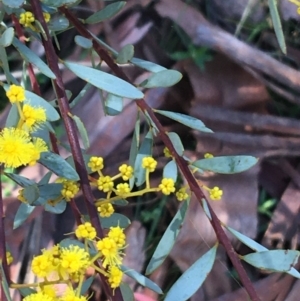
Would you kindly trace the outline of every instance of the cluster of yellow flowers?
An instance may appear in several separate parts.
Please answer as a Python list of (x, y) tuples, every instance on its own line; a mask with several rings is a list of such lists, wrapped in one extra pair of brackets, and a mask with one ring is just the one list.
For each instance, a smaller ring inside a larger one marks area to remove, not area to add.
[[(35, 276), (39, 277), (39, 282), (32, 284), (28, 284), (27, 287), (37, 287), (38, 291), (25, 297), (23, 301), (87, 301), (87, 297), (81, 295), (80, 290), (84, 280), (87, 269), (103, 274), (112, 289), (119, 287), (122, 280), (123, 273), (120, 268), (124, 255), (122, 251), (125, 247), (126, 237), (122, 228), (118, 227), (111, 227), (106, 236), (102, 239), (96, 238), (96, 231), (89, 221), (77, 226), (75, 233), (76, 238), (84, 241), (84, 245), (78, 241), (78, 244), (71, 244), (66, 247), (57, 244), (48, 250), (42, 250), (42, 254), (35, 257), (32, 262), (31, 269)], [(63, 295), (58, 296), (54, 286), (59, 284), (65, 284), (67, 288)], [(17, 284), (11, 286), (17, 288)], [(76, 285), (77, 289), (72, 288)]]
[[(150, 173), (154, 172), (158, 163), (154, 158), (149, 156), (150, 157), (144, 157), (142, 161), (142, 166), (146, 172), (146, 187), (143, 189), (132, 193), (130, 185), (128, 182), (133, 176), (134, 171), (132, 167), (126, 164), (122, 164), (119, 168), (119, 173), (113, 177), (105, 175), (101, 172), (104, 167), (104, 161), (102, 157), (91, 157), (89, 161), (88, 165), (93, 172), (97, 172), (99, 176), (97, 179), (90, 176), (91, 185), (98, 188), (102, 192), (106, 193), (106, 198), (97, 200), (95, 203), (101, 217), (110, 217), (114, 212), (113, 204), (115, 201), (122, 200), (132, 197), (141, 196), (147, 193), (161, 191), (165, 196), (175, 192), (175, 183), (173, 179), (169, 178), (163, 178), (157, 187), (150, 187)], [(180, 188), (176, 194), (177, 198), (181, 201), (189, 198), (189, 194), (186, 192), (187, 188)], [(121, 179), (126, 182), (115, 185), (114, 180)]]
[[(38, 31), (35, 25), (34, 26), (35, 20), (35, 18), (32, 12), (28, 11), (24, 11), (26, 12), (21, 13), (19, 19), (20, 24), (21, 24), (25, 27), (29, 28), (34, 31)], [(50, 13), (44, 12), (43, 15), (46, 22), (47, 23), (50, 21), (51, 17)]]
[(21, 86), (11, 85), (7, 91), (6, 94), (11, 103), (17, 106), (19, 117), (19, 121), (17, 127), (5, 127), (0, 133), (0, 163), (2, 163), (9, 168), (16, 168), (25, 165), (34, 165), (40, 157), (40, 153), (49, 150), (44, 140), (40, 138), (34, 137), (31, 134), (39, 128), (42, 124), (46, 122), (46, 113), (44, 108), (31, 106), (27, 103), (24, 103), (25, 99), (25, 90)]

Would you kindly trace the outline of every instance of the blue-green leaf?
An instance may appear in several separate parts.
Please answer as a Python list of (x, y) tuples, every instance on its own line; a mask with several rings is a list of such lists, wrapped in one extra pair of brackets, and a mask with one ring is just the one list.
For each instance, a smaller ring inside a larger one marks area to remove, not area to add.
[(180, 138), (177, 133), (173, 132), (170, 132), (166, 134), (169, 136), (169, 137), (175, 149), (178, 154), (178, 155), (182, 156), (184, 151), (184, 148)]
[(10, 46), (13, 40), (14, 36), (14, 28), (12, 27), (10, 27), (6, 29), (3, 33), (0, 39), (0, 45), (4, 47), (6, 47)]
[(292, 266), (297, 263), (299, 258), (300, 252), (295, 250), (271, 250), (269, 251), (265, 251), (253, 253), (244, 256), (240, 256), (242, 259), (251, 265), (256, 267), (260, 269), (278, 272), (287, 272), (291, 270)]
[(24, 102), (33, 106), (40, 107), (44, 108), (46, 111), (47, 120), (50, 121), (55, 121), (59, 119), (60, 117), (57, 111), (51, 104), (41, 97), (34, 93), (29, 91), (25, 91), (25, 95), (26, 99)]
[(26, 186), (23, 190), (23, 195), (25, 199), (28, 203), (29, 205), (33, 205), (33, 204), (39, 197), (39, 190), (37, 184), (33, 184), (35, 185)]
[(144, 94), (139, 90), (135, 87), (127, 82), (117, 77), (99, 70), (81, 65), (73, 63), (68, 62), (64, 62), (65, 66), (69, 69), (75, 74), (82, 79), (98, 88), (119, 96), (134, 99), (138, 99), (143, 98)]
[(110, 229), (108, 228), (113, 227), (119, 226), (122, 228), (127, 228), (131, 223), (131, 221), (125, 216), (121, 214), (117, 213), (113, 213), (110, 217), (99, 217), (100, 219), (101, 226), (106, 229)]
[(196, 161), (192, 163), (192, 166), (194, 166), (201, 169), (223, 174), (230, 174), (239, 173), (249, 169), (255, 165), (258, 161), (258, 159), (254, 157), (250, 156), (222, 156), (218, 157), (215, 157), (207, 159), (201, 159)]
[(173, 160), (172, 160), (166, 164), (163, 170), (163, 178), (171, 178), (175, 183), (177, 180), (178, 174), (178, 170), (176, 162)]
[(47, 65), (47, 64), (40, 59), (35, 53), (22, 43), (16, 38), (13, 39), (13, 44), (20, 54), (24, 59), (26, 61), (31, 63), (35, 66), (36, 66), (39, 71), (48, 77), (52, 79), (56, 79), (55, 75)]
[(81, 242), (75, 239), (69, 238), (65, 238), (67, 239), (63, 239), (59, 244), (60, 247), (63, 248), (68, 248), (72, 245), (77, 246), (83, 249), (85, 249), (85, 247), (84, 243)]
[(6, 51), (4, 47), (0, 46), (0, 59), (1, 67), (3, 70), (5, 74), (7, 82), (11, 84), (12, 83), (18, 85), (18, 83), (15, 78), (14, 78), (10, 72)]
[(105, 103), (105, 110), (106, 114), (111, 116), (115, 116), (121, 113), (123, 109), (123, 98), (119, 96), (109, 93), (106, 98)]
[[(246, 245), (250, 248), (255, 251), (260, 252), (268, 251), (268, 249), (258, 243), (250, 238), (239, 232), (233, 229), (228, 226), (224, 225), (228, 231), (232, 234), (240, 241)], [(295, 278), (300, 278), (300, 274), (296, 269), (292, 267), (287, 273), (292, 276), (297, 277)]]
[[(146, 277), (137, 272), (136, 271), (126, 267), (126, 266), (121, 265), (121, 269), (125, 274), (134, 279), (143, 286), (148, 288), (159, 294), (161, 294), (163, 293), (160, 287), (155, 283)], [(175, 298), (174, 300), (176, 300)]]
[(54, 205), (51, 205), (48, 201), (44, 206), (45, 211), (46, 211), (56, 214), (60, 214), (64, 212), (66, 208), (67, 203), (66, 202), (65, 200), (61, 200), (61, 201), (53, 206)]
[(89, 17), (85, 20), (85, 23), (90, 24), (98, 23), (110, 18), (115, 15), (125, 6), (126, 2), (127, 1), (119, 1), (108, 5), (103, 9), (95, 13)]
[(81, 0), (41, 0), (41, 2), (48, 6), (56, 7), (67, 6), (71, 6), (77, 4), (81, 2)]
[(207, 217), (211, 220), (212, 220), (211, 214), (207, 203), (206, 199), (202, 198), (201, 200), (203, 209)]
[(11, 297), (10, 296), (10, 291), (8, 283), (6, 277), (3, 267), (1, 258), (0, 260), (0, 280), (1, 286), (0, 284), (1, 289), (3, 289), (4, 294), (7, 300), (8, 301), (12, 301)]
[(135, 301), (134, 295), (132, 290), (128, 284), (126, 283), (121, 283), (120, 286), (121, 293), (124, 301)]
[(136, 58), (132, 58), (131, 61), (131, 63), (141, 68), (151, 72), (156, 73), (166, 70), (167, 70), (166, 68), (154, 63), (140, 59)]
[(207, 277), (213, 266), (215, 260), (217, 245), (216, 245), (206, 253), (193, 264), (190, 268), (185, 271), (182, 275), (175, 283), (168, 292), (164, 301), (184, 301), (190, 298), (201, 286)]
[(287, 53), (285, 40), (281, 22), (277, 6), (277, 0), (268, 0), (269, 7), (272, 20), (274, 27), (275, 33), (280, 47), (283, 53), (285, 54)]
[(72, 119), (74, 120), (81, 137), (84, 148), (84, 149), (88, 149), (90, 145), (88, 135), (85, 127), (83, 123), (79, 117), (75, 115), (72, 115)]
[(134, 46), (132, 45), (125, 45), (120, 51), (117, 56), (116, 61), (119, 64), (125, 64), (129, 62), (133, 57), (134, 53)]
[(4, 4), (9, 7), (12, 8), (18, 8), (22, 6), (24, 2), (24, 0), (2, 0), (3, 4)]
[(42, 152), (40, 157), (39, 162), (40, 163), (46, 167), (54, 173), (60, 177), (61, 177), (65, 178), (69, 180), (78, 181), (79, 177), (76, 171), (72, 168), (68, 162), (58, 155), (54, 153), (48, 152)]
[(180, 81), (182, 77), (181, 73), (175, 70), (165, 70), (155, 73), (153, 73), (150, 77), (141, 83), (140, 86), (147, 88), (162, 87), (169, 87), (174, 85)]
[(4, 172), (5, 175), (19, 185), (23, 187), (30, 186), (35, 184), (35, 182), (25, 177), (21, 176), (17, 174), (10, 173)]
[(90, 276), (92, 277), (87, 278), (83, 283), (81, 287), (80, 296), (81, 294), (81, 296), (86, 294), (89, 288), (91, 287), (92, 283), (93, 282), (95, 277), (94, 276)]
[(8, 127), (16, 127), (18, 123), (20, 118), (19, 115), (18, 111), (17, 106), (16, 104), (12, 104), (12, 105), (9, 112), (8, 116), (6, 120), (5, 126)]
[(31, 294), (36, 293), (36, 290), (26, 287), (22, 288), (18, 288), (19, 291), (22, 296), (25, 297)]
[(58, 31), (62, 31), (68, 28), (69, 26), (69, 22), (67, 18), (63, 16), (60, 15), (59, 17), (52, 19), (51, 20), (48, 24), (49, 31), (50, 30), (54, 32)]
[(153, 136), (151, 130), (150, 130), (145, 137), (142, 143), (139, 151), (136, 157), (136, 159), (134, 168), (134, 172), (135, 182), (136, 186), (141, 186), (145, 181), (145, 176), (146, 172), (144, 168), (142, 166), (142, 162), (144, 157), (147, 157), (152, 155), (153, 140)]
[(32, 206), (28, 204), (22, 203), (21, 203), (19, 207), (15, 216), (13, 225), (13, 229), (15, 229), (22, 225), (33, 211), (35, 208), (35, 206)]
[[(61, 183), (50, 183), (48, 184), (39, 184), (38, 188), (39, 190), (39, 198), (31, 205), (35, 205), (35, 206), (40, 205), (44, 205), (48, 202), (47, 201), (58, 199), (57, 198), (61, 197), (61, 191), (63, 187), (63, 184)], [(58, 209), (59, 208), (54, 209), (57, 211)]]
[(168, 111), (158, 110), (154, 110), (155, 112), (174, 120), (187, 126), (193, 129), (204, 132), (212, 133), (213, 131), (205, 126), (203, 122), (191, 116), (179, 113), (172, 112)]
[[(136, 157), (137, 157), (140, 140), (140, 113), (138, 112), (133, 136), (130, 149), (129, 161), (129, 165), (133, 167), (135, 166)], [(135, 177), (131, 177), (133, 178), (130, 178), (129, 183), (131, 189), (133, 188), (135, 181)]]
[(187, 210), (190, 202), (191, 201), (187, 200), (182, 205), (172, 220), (167, 229), (164, 233), (146, 269), (146, 274), (148, 275), (155, 271), (164, 261), (169, 254), (174, 244), (181, 229), (182, 224), (186, 215)]
[(75, 39), (75, 43), (79, 46), (83, 48), (88, 49), (92, 48), (93, 44), (92, 41), (82, 36), (78, 35), (76, 35), (74, 41)]

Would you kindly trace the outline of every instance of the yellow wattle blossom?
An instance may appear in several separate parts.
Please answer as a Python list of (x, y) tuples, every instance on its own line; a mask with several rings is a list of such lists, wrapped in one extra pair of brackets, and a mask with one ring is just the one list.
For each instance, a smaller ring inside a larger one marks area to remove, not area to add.
[(186, 191), (186, 187), (183, 187), (179, 189), (176, 193), (176, 197), (178, 201), (183, 201), (188, 199), (189, 198), (189, 194)]
[(161, 190), (164, 195), (170, 195), (170, 193), (175, 192), (175, 188), (174, 186), (175, 184), (173, 179), (169, 178), (163, 178), (160, 185), (159, 184), (159, 189)]
[(205, 153), (204, 156), (205, 159), (213, 158), (214, 156), (210, 153)]
[(49, 13), (45, 12), (43, 12), (43, 15), (46, 23), (48, 23), (51, 19), (51, 15)]
[(31, 142), (31, 138), (27, 132), (20, 129), (14, 128), (4, 128), (0, 133), (0, 162), (4, 164), (6, 168), (7, 167), (17, 168), (18, 167), (29, 164), (32, 161), (35, 150), (33, 143)]
[(71, 245), (67, 247), (69, 248), (61, 248), (60, 257), (60, 271), (64, 273), (66, 273), (72, 276), (77, 276), (77, 275), (85, 273), (85, 272), (87, 268), (90, 264), (90, 257), (88, 253), (82, 248), (78, 246), (74, 245)]
[(170, 151), (166, 146), (163, 151), (164, 152), (164, 156), (168, 158), (171, 158), (172, 156)]
[(210, 198), (213, 200), (220, 200), (223, 194), (223, 191), (218, 187), (216, 186), (211, 189), (209, 189)]
[(33, 23), (35, 22), (35, 18), (32, 12), (27, 11), (25, 12), (20, 14), (19, 22), (25, 27), (28, 27), (32, 29), (33, 30), (35, 30), (35, 26), (34, 28)]
[(44, 108), (40, 107), (34, 107), (27, 104), (24, 104), (23, 108), (22, 109), (24, 121), (23, 119), (23, 127), (30, 132), (35, 130), (39, 128), (39, 127), (42, 123), (46, 122), (46, 112)]
[(150, 171), (148, 172), (154, 172), (156, 168), (157, 164), (157, 162), (154, 158), (150, 157), (144, 157), (142, 161), (142, 167), (148, 170)]
[(117, 185), (116, 190), (116, 194), (119, 196), (125, 195), (129, 193), (130, 193), (130, 187), (128, 183), (121, 183)]
[(120, 286), (122, 280), (123, 274), (123, 273), (118, 267), (114, 266), (110, 266), (108, 272), (108, 281), (111, 287), (112, 288), (114, 289)]
[(110, 217), (114, 212), (114, 208), (111, 203), (105, 203), (107, 204), (103, 204), (97, 207), (97, 209), (101, 217)]
[(53, 272), (56, 271), (55, 260), (55, 259), (52, 252), (48, 250), (42, 250), (42, 254), (34, 257), (32, 261), (31, 268), (32, 272), (38, 277), (44, 278), (48, 276)]
[(62, 183), (63, 185), (63, 187), (61, 191), (62, 196), (64, 197), (66, 201), (70, 201), (71, 199), (75, 197), (79, 190), (79, 185), (77, 182), (69, 180), (62, 178), (60, 178), (55, 181), (58, 183)]
[(75, 234), (78, 239), (82, 239), (80, 238), (92, 240), (96, 237), (96, 231), (94, 227), (92, 226), (90, 222), (86, 222), (83, 224), (79, 225), (75, 231)]
[(19, 102), (23, 102), (25, 99), (25, 89), (23, 87), (12, 84), (8, 90), (7, 89), (6, 95), (11, 103)]
[(94, 156), (90, 158), (88, 165), (91, 169), (94, 172), (102, 170), (104, 167), (104, 161), (102, 157), (98, 157)]
[(103, 266), (105, 269), (108, 265), (111, 266), (119, 265), (122, 263), (122, 259), (119, 253), (118, 247), (116, 242), (112, 239), (108, 237), (105, 237), (97, 242), (96, 245), (97, 248), (101, 253), (104, 259), (103, 262)]
[(125, 246), (126, 240), (126, 235), (124, 233), (124, 229), (123, 229), (118, 226), (116, 227), (110, 227), (110, 230), (108, 234), (108, 237), (115, 241), (115, 244), (116, 242), (118, 248), (121, 248)]
[(126, 164), (122, 164), (119, 168), (120, 173), (121, 172), (123, 180), (126, 181), (128, 181), (133, 175), (133, 168), (130, 166)]
[(69, 286), (61, 298), (58, 299), (58, 301), (87, 301), (88, 299), (86, 297), (82, 296), (77, 296), (77, 293), (71, 288)]
[(56, 298), (56, 293), (57, 295), (56, 289), (54, 285), (46, 285), (41, 288), (41, 292), (50, 297), (54, 299)]
[(34, 293), (27, 296), (22, 300), (24, 301), (55, 301), (55, 298), (53, 298), (42, 292), (36, 292), (38, 293)]
[(114, 187), (114, 183), (111, 178), (110, 176), (100, 176), (98, 180), (97, 181), (97, 185), (99, 190), (105, 192), (105, 193), (108, 192), (112, 191), (113, 187)]
[(43, 139), (39, 138), (33, 138), (33, 144), (34, 148), (33, 148), (31, 161), (29, 163), (30, 166), (32, 166), (36, 164), (36, 162), (40, 159), (40, 155), (43, 151), (44, 152), (48, 151), (48, 147)]
[(27, 203), (29, 202), (25, 199), (25, 198), (23, 194), (24, 190), (25, 189), (20, 189), (18, 192), (18, 194), (17, 199), (26, 204)]
[(12, 252), (6, 251), (6, 260), (8, 265), (10, 265), (13, 261), (13, 257), (11, 253)]

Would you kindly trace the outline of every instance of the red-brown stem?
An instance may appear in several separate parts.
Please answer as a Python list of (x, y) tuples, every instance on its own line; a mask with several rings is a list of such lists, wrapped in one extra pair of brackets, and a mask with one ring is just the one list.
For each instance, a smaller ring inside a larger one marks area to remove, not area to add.
[[(151, 109), (143, 99), (136, 100), (136, 102), (140, 109), (148, 114), (159, 130), (159, 135), (166, 146), (170, 151), (172, 155), (175, 159), (182, 173), (189, 184), (191, 191), (193, 191), (202, 207), (201, 198), (206, 200), (212, 217), (211, 222), (219, 241), (225, 249), (242, 282), (252, 301), (258, 301), (260, 300), (244, 268), (243, 267), (237, 254), (234, 250), (230, 241), (223, 229), (218, 218), (217, 217), (199, 186), (190, 170), (186, 161), (180, 156), (176, 152), (168, 136), (165, 132), (163, 127), (158, 120)], [(118, 67), (105, 49), (103, 49), (77, 18), (65, 7), (61, 7), (60, 10), (69, 20), (81, 35), (93, 41), (94, 49), (98, 54), (107, 64), (117, 76), (129, 82), (131, 82), (122, 69)]]
[[(9, 284), (10, 282), (9, 271), (7, 263), (6, 254), (6, 241), (5, 236), (4, 217), (5, 219), (4, 212), (4, 206), (2, 194), (2, 183), (1, 179), (2, 173), (2, 166), (0, 166), (0, 260), (2, 261), (2, 265), (4, 273), (4, 276)], [(7, 301), (7, 299), (4, 292), (4, 289), (0, 287), (1, 293), (1, 300), (6, 301)], [(0, 276), (0, 282), (1, 280), (1, 274)]]
[[(32, 0), (31, 3), (34, 16), (41, 24), (45, 32), (46, 39), (42, 38), (48, 64), (51, 69), (57, 78), (52, 81), (58, 98), (58, 103), (62, 118), (66, 129), (67, 135), (74, 161), (76, 170), (79, 176), (81, 188), (92, 225), (95, 227), (98, 237), (103, 238), (103, 230), (101, 226), (96, 207), (94, 205), (94, 197), (89, 183), (88, 176), (80, 146), (76, 128), (74, 121), (69, 116), (70, 109), (68, 99), (65, 90), (58, 64), (58, 58), (55, 52), (49, 32), (47, 25), (45, 21), (41, 7), (41, 4), (39, 0)], [(121, 293), (119, 289), (116, 289), (114, 295), (103, 275), (100, 275), (104, 290), (107, 296), (108, 297), (115, 301), (123, 301)]]

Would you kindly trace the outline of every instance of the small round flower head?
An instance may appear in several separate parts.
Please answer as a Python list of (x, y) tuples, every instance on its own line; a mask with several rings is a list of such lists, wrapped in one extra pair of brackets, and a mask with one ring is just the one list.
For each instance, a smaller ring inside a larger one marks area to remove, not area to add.
[(149, 170), (149, 172), (154, 172), (157, 165), (157, 162), (154, 158), (150, 157), (144, 157), (142, 161), (142, 167)]
[(41, 124), (46, 122), (46, 113), (44, 108), (40, 107), (34, 107), (27, 104), (24, 104), (23, 108), (22, 109), (24, 118), (24, 122), (25, 130), (27, 130), (30, 132), (34, 131), (34, 130), (38, 129)]
[(27, 11), (25, 12), (20, 14), (19, 22), (25, 27), (27, 27), (34, 28), (32, 24), (33, 23), (35, 22), (35, 18), (33, 14), (32, 13), (32, 12)]
[(172, 156), (170, 151), (166, 146), (163, 151), (164, 152), (164, 156), (168, 158), (171, 158)]
[(209, 159), (215, 157), (210, 153), (205, 153), (204, 156), (205, 159)]
[(25, 198), (23, 194), (24, 190), (25, 189), (20, 189), (18, 192), (18, 194), (17, 199), (26, 204), (27, 203), (29, 202), (25, 199)]
[(23, 87), (15, 85), (11, 85), (8, 90), (7, 89), (6, 95), (11, 103), (19, 102), (23, 102), (25, 99), (25, 91)]
[(34, 146), (27, 132), (20, 129), (14, 128), (4, 128), (0, 133), (0, 162), (2, 163), (7, 167), (17, 168), (18, 167), (29, 164), (32, 160), (34, 150)]
[(130, 166), (126, 164), (122, 164), (119, 168), (120, 173), (121, 172), (123, 180), (126, 181), (128, 181), (133, 175), (133, 168)]
[(110, 285), (110, 287), (114, 289), (120, 286), (122, 280), (123, 272), (116, 266), (110, 266), (108, 272), (108, 281)]
[(19, 102), (23, 102), (25, 99), (25, 91), (23, 87), (12, 84), (6, 93), (6, 95), (11, 103)]
[(61, 191), (62, 196), (64, 197), (66, 201), (70, 201), (71, 199), (75, 197), (79, 190), (79, 185), (77, 182), (68, 180), (63, 178), (59, 178), (56, 182), (58, 183), (62, 183), (63, 185), (63, 187)]
[(75, 231), (75, 234), (78, 239), (82, 239), (80, 238), (92, 240), (96, 237), (96, 231), (94, 227), (92, 226), (90, 222), (86, 222), (83, 224), (79, 225)]
[(89, 255), (84, 249), (79, 247), (75, 245), (71, 245), (67, 247), (69, 248), (61, 248), (60, 259), (60, 264), (61, 270), (70, 275), (74, 275), (75, 276), (79, 274), (84, 273), (90, 263), (89, 259)]
[(55, 301), (55, 299), (42, 292), (36, 292), (38, 293), (34, 293), (27, 296), (22, 300), (24, 301)]
[(114, 208), (111, 203), (105, 203), (107, 204), (103, 204), (97, 207), (97, 209), (101, 217), (110, 217), (114, 212)]
[(8, 265), (10, 265), (13, 261), (13, 257), (11, 253), (12, 252), (6, 251), (6, 260)]
[(94, 156), (90, 158), (88, 165), (88, 167), (90, 167), (93, 173), (94, 172), (99, 171), (103, 169), (104, 167), (104, 161), (102, 157), (98, 157)]
[(179, 201), (183, 201), (188, 199), (189, 198), (189, 194), (186, 191), (186, 187), (183, 187), (179, 189), (176, 193), (176, 197), (178, 200)]
[(52, 251), (44, 250), (43, 249), (43, 253), (40, 255), (34, 257), (32, 261), (31, 268), (32, 272), (38, 277), (42, 277), (43, 278), (48, 276), (48, 275), (56, 270), (56, 268), (54, 265), (54, 261), (53, 254), (50, 252)]
[(96, 246), (97, 248), (101, 253), (104, 258), (103, 263), (103, 267), (106, 268), (108, 264), (109, 265), (111, 266), (116, 265), (120, 265), (122, 262), (118, 249), (116, 242), (112, 239), (108, 237), (105, 237), (97, 242)]
[(40, 159), (40, 155), (43, 151), (44, 152), (48, 151), (48, 147), (43, 139), (36, 137), (38, 138), (33, 138), (33, 145), (34, 147), (32, 151), (32, 157), (30, 162), (29, 163), (30, 166), (32, 166), (36, 164), (36, 162)]
[(46, 285), (41, 288), (41, 292), (50, 297), (54, 299), (55, 301), (56, 295), (57, 293), (54, 285)]
[(116, 189), (116, 193), (118, 196), (122, 196), (127, 194), (130, 193), (130, 187), (128, 183), (121, 183), (117, 185)]
[(45, 12), (43, 12), (43, 15), (46, 23), (48, 23), (51, 19), (51, 15), (49, 13)]
[(110, 230), (108, 234), (108, 237), (112, 239), (116, 242), (118, 248), (121, 248), (125, 246), (126, 241), (126, 237), (124, 233), (124, 229), (123, 229), (118, 226), (116, 227), (110, 227)]
[(173, 179), (169, 178), (163, 178), (160, 185), (159, 184), (159, 189), (161, 190), (164, 195), (170, 195), (170, 193), (175, 192), (175, 188), (174, 186), (175, 184)]
[(88, 299), (86, 297), (82, 296), (77, 296), (77, 293), (71, 288), (69, 286), (61, 298), (58, 299), (58, 301), (87, 301)]
[(105, 193), (108, 192), (112, 191), (113, 187), (114, 187), (114, 183), (111, 178), (110, 176), (100, 176), (98, 180), (97, 181), (97, 186), (99, 190), (105, 192)]
[(213, 187), (213, 188), (209, 190), (210, 198), (213, 200), (220, 200), (223, 194), (223, 191), (218, 187), (217, 186)]

